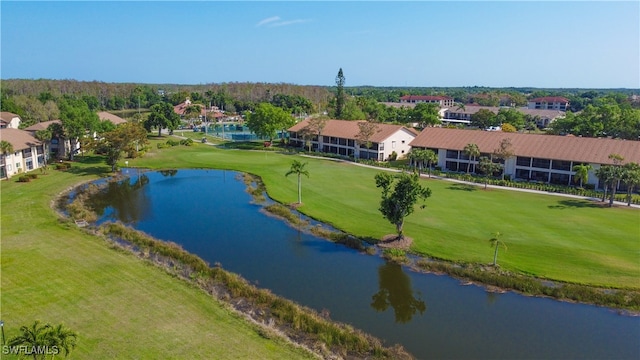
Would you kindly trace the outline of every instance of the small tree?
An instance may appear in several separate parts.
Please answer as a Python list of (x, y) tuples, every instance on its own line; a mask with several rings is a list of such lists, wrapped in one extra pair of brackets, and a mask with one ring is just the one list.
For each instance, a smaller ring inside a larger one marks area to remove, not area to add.
[[(358, 122), (359, 132), (356, 134), (355, 139), (356, 145), (357, 143), (360, 148), (363, 144), (368, 150), (371, 146), (371, 137), (380, 131), (377, 124), (373, 122), (366, 121)], [(360, 150), (358, 148), (358, 155)]]
[(497, 266), (497, 262), (498, 250), (499, 246), (505, 247), (504, 248), (506, 252), (507, 248), (507, 247), (505, 243), (500, 239), (502, 235), (500, 232), (495, 232), (493, 235), (489, 240), (492, 247), (495, 247), (493, 262), (493, 266)]
[(487, 157), (482, 156), (480, 159), (478, 166), (484, 175), (485, 180), (484, 185), (484, 189), (487, 189), (488, 180), (490, 176), (494, 173), (500, 170), (501, 170), (502, 166), (499, 164), (495, 163), (490, 159)]
[(592, 168), (592, 166), (588, 164), (579, 164), (574, 166), (572, 170), (575, 172), (574, 178), (574, 182), (580, 181), (580, 188), (584, 187), (583, 186), (583, 182), (588, 182), (588, 176), (589, 172)]
[(0, 141), (0, 151), (1, 151), (3, 155), (7, 156), (9, 154), (14, 152), (14, 148), (12, 144), (9, 142), (5, 140), (1, 140), (3, 141)]
[[(318, 145), (317, 150), (318, 152), (322, 152), (321, 141), (322, 132), (326, 125), (328, 119), (321, 117), (314, 117), (310, 119), (308, 124), (306, 128), (308, 128), (310, 133), (317, 136), (317, 141)], [(311, 151), (311, 148), (308, 149)]]
[(404, 173), (394, 175), (387, 173), (378, 173), (375, 177), (376, 187), (382, 188), (381, 201), (379, 210), (386, 219), (396, 226), (396, 230), (399, 239), (403, 239), (403, 231), (404, 219), (414, 211), (414, 206), (420, 199), (425, 200), (431, 196), (431, 191), (428, 187), (424, 187), (420, 184), (418, 174), (415, 173), (411, 175)]
[[(493, 156), (500, 160), (503, 164), (508, 159), (514, 155), (514, 152), (512, 148), (511, 138), (505, 138), (501, 140), (498, 148), (494, 149)], [(505, 168), (503, 165), (501, 174), (501, 178), (504, 179), (504, 172)]]
[(335, 101), (336, 105), (335, 110), (335, 116), (338, 120), (343, 118), (343, 112), (345, 105), (346, 101), (346, 97), (344, 89), (345, 82), (346, 80), (344, 76), (342, 68), (340, 68), (335, 80), (336, 84), (336, 96)]
[(294, 160), (291, 165), (291, 166), (290, 170), (284, 175), (287, 177), (290, 175), (295, 174), (297, 175), (298, 191), (298, 204), (301, 204), (301, 175), (305, 175), (305, 176), (309, 177), (309, 172), (304, 168), (307, 164), (306, 162), (302, 164), (299, 160)]
[(431, 170), (432, 164), (437, 163), (438, 159), (438, 155), (432, 150), (421, 150), (418, 155), (421, 162), (425, 163), (428, 169), (428, 173), (429, 179), (431, 176)]

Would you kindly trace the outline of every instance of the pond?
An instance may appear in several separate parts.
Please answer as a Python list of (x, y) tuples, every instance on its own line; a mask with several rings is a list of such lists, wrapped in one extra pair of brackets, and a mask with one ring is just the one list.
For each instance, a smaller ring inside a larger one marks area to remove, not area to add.
[(109, 185), (107, 192), (96, 197), (92, 202), (99, 209), (100, 221), (119, 220), (160, 239), (180, 243), (184, 249), (201, 257), (211, 264), (220, 263), (226, 269), (239, 274), (253, 283), (299, 303), (329, 313), (332, 319), (350, 324), (384, 340), (387, 345), (398, 343), (418, 358), (493, 359), (531, 359), (552, 358), (607, 359), (640, 359), (640, 318), (619, 315), (612, 310), (588, 305), (567, 303), (544, 298), (527, 297), (512, 293), (496, 294), (474, 285), (463, 287), (458, 280), (445, 276), (416, 273), (375, 256), (367, 255), (296, 230), (283, 222), (260, 211), (262, 205), (254, 204), (237, 172), (210, 170), (179, 170), (152, 172), (124, 169), (131, 179)]

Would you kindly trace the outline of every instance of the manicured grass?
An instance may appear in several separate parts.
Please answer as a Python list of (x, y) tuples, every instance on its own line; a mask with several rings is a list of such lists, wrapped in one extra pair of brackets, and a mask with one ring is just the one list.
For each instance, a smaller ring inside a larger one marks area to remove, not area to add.
[(74, 163), (71, 172), (50, 171), (29, 183), (18, 183), (13, 179), (1, 182), (1, 222), (2, 317), (7, 338), (16, 335), (20, 326), (31, 324), (37, 319), (54, 324), (62, 323), (79, 333), (78, 347), (72, 352), (71, 358), (111, 359), (116, 358), (163, 359), (167, 358), (212, 359), (267, 358), (307, 358), (307, 354), (283, 342), (262, 338), (253, 326), (224, 307), (204, 292), (172, 277), (158, 268), (149, 265), (128, 253), (111, 249), (105, 241), (85, 233), (72, 224), (60, 222), (50, 204), (55, 195), (80, 181), (94, 179), (96, 175), (108, 170), (101, 162), (101, 158), (86, 158), (83, 164)]
[[(427, 200), (427, 208), (415, 212), (405, 222), (405, 234), (414, 239), (412, 250), (418, 253), (454, 261), (488, 263), (492, 261), (493, 252), (488, 240), (493, 232), (500, 231), (509, 250), (500, 252), (498, 263), (505, 269), (550, 279), (598, 286), (640, 289), (640, 211), (624, 207), (612, 208), (601, 208), (598, 203), (554, 196), (533, 194), (497, 189), (484, 190), (480, 187), (468, 187), (441, 180), (425, 179), (425, 184), (433, 190), (433, 196)], [(381, 170), (365, 168), (323, 159), (313, 159), (264, 151), (225, 150), (199, 144), (188, 148), (184, 147), (155, 151), (144, 158), (130, 161), (130, 166), (157, 168), (215, 168), (245, 171), (261, 176), (271, 197), (283, 203), (297, 202), (297, 179), (284, 176), (294, 159), (308, 162), (309, 178), (303, 177), (303, 205), (299, 209), (306, 214), (357, 236), (378, 239), (394, 231), (394, 227), (382, 218), (378, 210), (380, 193), (375, 187), (374, 175)]]

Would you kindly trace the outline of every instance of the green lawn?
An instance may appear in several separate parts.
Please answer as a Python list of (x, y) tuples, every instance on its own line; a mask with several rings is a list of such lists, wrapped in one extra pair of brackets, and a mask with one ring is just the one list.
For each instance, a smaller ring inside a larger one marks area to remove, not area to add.
[[(413, 251), (444, 259), (468, 262), (491, 263), (493, 254), (488, 240), (493, 232), (500, 231), (508, 247), (507, 252), (501, 251), (498, 261), (503, 268), (550, 279), (601, 286), (640, 289), (640, 211), (624, 207), (612, 208), (601, 208), (598, 203), (548, 195), (538, 195), (506, 190), (484, 190), (480, 187), (470, 188), (441, 180), (425, 179), (425, 184), (434, 191), (424, 210), (418, 210), (406, 220), (405, 234), (414, 239)], [(380, 170), (365, 168), (329, 160), (303, 158), (310, 173), (310, 178), (303, 177), (303, 206), (299, 209), (309, 215), (355, 235), (380, 239), (384, 234), (394, 233), (394, 227), (382, 218), (378, 210), (380, 191), (375, 188), (374, 175)], [(129, 162), (130, 166), (157, 168), (218, 168), (245, 171), (261, 176), (271, 197), (283, 203), (297, 202), (296, 177), (284, 177), (293, 159), (301, 157), (262, 151), (225, 150), (196, 143), (193, 147), (177, 147), (163, 150)]]
[(37, 319), (54, 324), (63, 323), (79, 333), (79, 343), (71, 358), (108, 359), (121, 358), (159, 359), (172, 358), (230, 359), (247, 358), (257, 359), (306, 358), (307, 354), (279, 341), (263, 339), (248, 322), (229, 311), (202, 291), (172, 277), (163, 271), (139, 260), (132, 255), (111, 249), (102, 239), (85, 234), (73, 225), (60, 223), (49, 204), (56, 194), (78, 182), (91, 179), (106, 168), (89, 157), (87, 164), (75, 165), (72, 173), (65, 173), (54, 170), (29, 183), (18, 183), (13, 180), (1, 182), (1, 313), (7, 338), (17, 335), (19, 326), (30, 324)]

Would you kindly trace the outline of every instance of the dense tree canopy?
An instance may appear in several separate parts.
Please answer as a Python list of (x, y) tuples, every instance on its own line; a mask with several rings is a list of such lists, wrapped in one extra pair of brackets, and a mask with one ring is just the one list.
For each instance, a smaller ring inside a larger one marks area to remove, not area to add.
[(278, 130), (286, 129), (295, 124), (295, 121), (291, 115), (284, 110), (269, 103), (260, 103), (256, 108), (254, 112), (247, 117), (246, 125), (257, 135), (261, 137), (268, 137), (272, 141), (276, 136)]
[(158, 128), (158, 136), (160, 136), (163, 128), (167, 128), (171, 131), (177, 129), (180, 124), (180, 119), (178, 115), (174, 112), (173, 105), (164, 102), (156, 104), (151, 107), (151, 113), (148, 117), (144, 124), (145, 129), (150, 132), (154, 128)]

